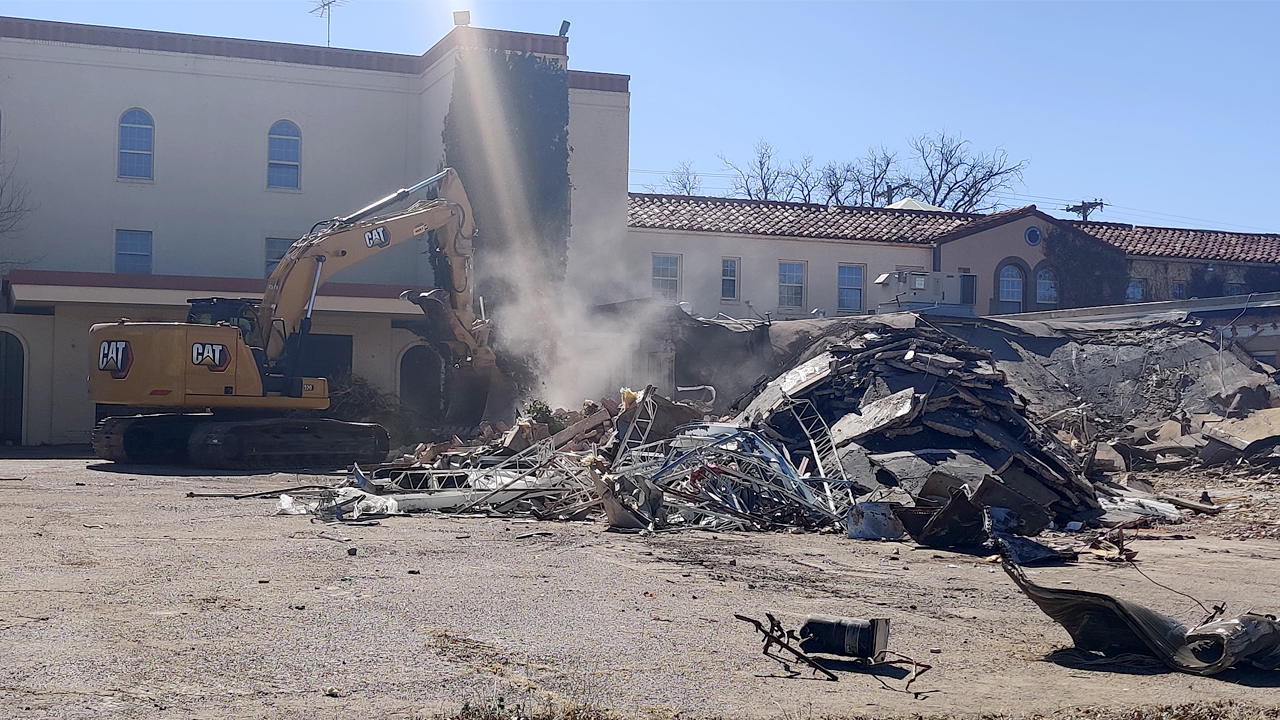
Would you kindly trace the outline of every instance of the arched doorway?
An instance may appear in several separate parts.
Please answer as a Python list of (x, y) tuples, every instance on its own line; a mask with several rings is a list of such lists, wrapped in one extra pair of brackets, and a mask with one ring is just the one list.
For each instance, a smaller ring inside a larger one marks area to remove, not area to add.
[(0, 330), (0, 443), (7, 445), (22, 445), (22, 435), (24, 379), (24, 350), (21, 342), (14, 334)]
[(439, 353), (429, 345), (416, 345), (408, 349), (402, 356), (400, 362), (399, 397), (401, 405), (405, 410), (421, 415), (428, 423), (437, 423), (443, 420), (446, 408), (444, 363)]

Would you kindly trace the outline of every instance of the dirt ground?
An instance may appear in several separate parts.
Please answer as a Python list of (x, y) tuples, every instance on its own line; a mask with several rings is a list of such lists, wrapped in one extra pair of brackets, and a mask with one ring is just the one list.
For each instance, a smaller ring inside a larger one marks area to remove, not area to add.
[[(817, 717), (828, 715), (1036, 713), (1074, 706), (1123, 707), (1227, 699), (1275, 705), (1280, 674), (1240, 670), (1210, 679), (1172, 673), (1145, 675), (1078, 670), (1044, 660), (1047, 654), (1070, 643), (1067, 634), (1038, 610), (997, 567), (979, 558), (891, 543), (855, 541), (828, 534), (677, 533), (646, 537), (606, 533), (602, 525), (433, 516), (391, 519), (373, 527), (328, 527), (303, 516), (272, 516), (277, 501), (187, 498), (189, 491), (247, 492), (302, 484), (314, 478), (294, 475), (205, 476), (110, 466), (90, 459), (0, 459), (6, 521), (0, 527), (6, 569), (0, 582), (0, 717), (210, 718), (429, 717), (473, 704), (566, 702), (609, 709), (623, 716)], [(1234, 527), (1225, 513), (1210, 523), (1200, 520), (1155, 532), (1195, 537), (1135, 541), (1141, 568), (1156, 581), (1235, 612), (1280, 610), (1280, 541)], [(902, 680), (841, 670), (839, 682), (789, 677), (762, 655), (754, 629), (734, 619), (735, 612), (761, 618), (767, 610), (797, 628), (807, 613), (892, 618), (890, 649), (934, 666), (912, 686), (918, 695), (892, 691)], [(1034, 582), (1114, 593), (1193, 623), (1203, 614), (1193, 602), (1153, 584), (1129, 567), (1084, 558), (1074, 566), (1030, 571)]]

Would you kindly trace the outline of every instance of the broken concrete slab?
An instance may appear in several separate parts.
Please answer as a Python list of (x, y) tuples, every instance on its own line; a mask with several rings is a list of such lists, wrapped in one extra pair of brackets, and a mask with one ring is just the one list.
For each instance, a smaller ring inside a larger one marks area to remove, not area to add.
[(847, 521), (847, 537), (854, 539), (881, 540), (895, 540), (902, 537), (905, 533), (903, 526), (893, 515), (891, 502), (858, 502), (851, 507)]
[[(959, 481), (957, 485), (974, 484), (995, 471), (974, 452), (941, 447), (868, 455), (869, 462), (877, 471), (886, 473), (893, 483), (914, 495), (921, 495), (927, 480), (936, 472), (942, 473)], [(943, 495), (941, 500), (945, 501), (950, 495)]]
[(849, 413), (840, 418), (830, 429), (831, 435), (836, 448), (840, 448), (849, 443), (897, 425), (906, 424), (914, 418), (921, 405), (920, 399), (912, 388), (908, 388), (865, 406), (860, 413)]
[(1090, 473), (1101, 473), (1124, 472), (1130, 469), (1123, 455), (1110, 443), (1100, 442), (1095, 444), (1087, 466)]
[(1239, 451), (1245, 456), (1252, 456), (1268, 450), (1280, 444), (1280, 408), (1269, 408), (1254, 411), (1244, 418), (1225, 420), (1205, 430), (1204, 435)]
[(1185, 435), (1182, 423), (1176, 420), (1166, 420), (1156, 431), (1153, 438), (1154, 442), (1176, 442)]
[(988, 475), (971, 490), (970, 501), (976, 506), (986, 508), (1006, 508), (1013, 511), (1018, 519), (1018, 524), (1010, 530), (1022, 535), (1036, 535), (1049, 525), (1053, 518), (1047, 507), (1039, 504), (1002, 483), (996, 476)]
[(558, 449), (563, 447), (575, 439), (591, 430), (602, 427), (607, 423), (611, 422), (613, 416), (608, 409), (602, 409), (572, 424), (554, 435), (552, 443), (554, 448)]

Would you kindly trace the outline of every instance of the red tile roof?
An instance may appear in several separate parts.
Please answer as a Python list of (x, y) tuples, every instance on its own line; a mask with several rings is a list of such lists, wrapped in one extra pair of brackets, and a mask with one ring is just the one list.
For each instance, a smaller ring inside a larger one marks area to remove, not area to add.
[(984, 217), (980, 215), (930, 211), (861, 207), (835, 207), (795, 203), (724, 198), (633, 193), (630, 197), (628, 224), (631, 228), (777, 236), (816, 239), (850, 240), (928, 245), (934, 238)]
[(1118, 223), (1062, 221), (1123, 250), (1127, 255), (1205, 260), (1271, 263), (1280, 263), (1280, 234), (1255, 234), (1208, 230), (1139, 226)]
[(958, 239), (1019, 218), (1035, 215), (1055, 223), (1079, 229), (1100, 240), (1124, 251), (1127, 255), (1213, 261), (1280, 263), (1280, 234), (1257, 234), (1061, 220), (1045, 215), (1033, 205), (986, 215), (867, 207), (828, 207), (823, 205), (708, 197), (631, 193), (627, 225), (632, 228), (855, 241), (885, 242), (926, 245)]

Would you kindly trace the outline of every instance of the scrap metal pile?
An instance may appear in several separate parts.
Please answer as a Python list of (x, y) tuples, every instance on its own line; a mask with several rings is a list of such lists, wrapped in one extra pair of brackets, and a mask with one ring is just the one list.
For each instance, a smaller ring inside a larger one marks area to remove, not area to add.
[(318, 516), (352, 521), (367, 513), (387, 514), (430, 511), (527, 516), (547, 520), (574, 520), (603, 515), (615, 530), (655, 530), (690, 526), (762, 530), (786, 527), (818, 528), (842, 525), (851, 502), (848, 484), (797, 470), (786, 453), (755, 431), (729, 424), (698, 421), (696, 409), (662, 398), (651, 385), (638, 394), (623, 390), (621, 403), (604, 400), (555, 436), (527, 421), (508, 431), (500, 442), (480, 447), (420, 446), (415, 454), (400, 461), (352, 471), (348, 486), (329, 493), (312, 507)]

